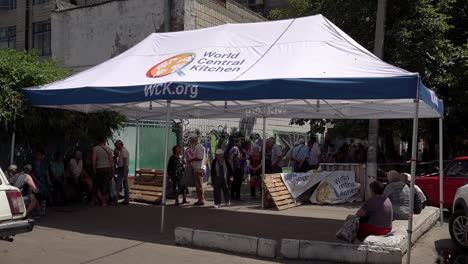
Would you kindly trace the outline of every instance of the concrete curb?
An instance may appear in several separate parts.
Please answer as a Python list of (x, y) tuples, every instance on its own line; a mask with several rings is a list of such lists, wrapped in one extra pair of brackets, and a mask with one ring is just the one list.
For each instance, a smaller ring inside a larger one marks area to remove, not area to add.
[[(406, 233), (395, 235), (391, 237), (374, 236), (370, 236), (365, 240), (363, 244), (328, 243), (328, 242), (287, 239), (282, 239), (280, 252), (283, 257), (290, 259), (317, 260), (337, 262), (356, 263), (376, 263), (380, 264), (391, 263), (402, 263), (403, 254), (407, 252), (407, 240)], [(414, 243), (438, 221), (440, 211), (436, 208), (431, 208), (426, 212), (428, 215), (420, 220), (415, 221), (412, 239)]]
[(278, 246), (276, 241), (257, 237), (226, 233), (198, 230), (182, 227), (178, 227), (174, 230), (175, 238), (175, 243), (178, 245), (223, 250), (230, 252), (238, 253), (263, 257), (267, 257), (272, 258), (276, 257)]
[(400, 248), (382, 247), (353, 244), (344, 244), (315, 241), (286, 239), (281, 240), (281, 254), (286, 258), (291, 259), (314, 260), (347, 263), (401, 263), (402, 259), (402, 254)]
[(179, 227), (178, 227), (174, 230), (175, 236), (175, 244), (184, 246), (188, 246), (188, 247), (192, 246), (193, 240), (193, 236), (194, 230), (189, 228)]
[[(281, 239), (280, 255), (289, 259), (316, 260), (351, 263), (375, 263), (379, 264), (396, 263), (402, 263), (403, 254), (407, 251), (407, 240), (406, 236), (401, 229), (404, 228), (400, 225), (397, 234), (391, 237), (371, 236), (366, 239), (363, 244), (332, 243), (317, 241), (286, 239)], [(252, 255), (261, 257), (276, 258), (278, 250), (278, 243), (273, 240), (250, 236), (190, 229), (190, 228), (177, 227), (174, 232), (175, 234), (175, 243), (184, 246), (191, 246), (223, 250), (236, 253)], [(427, 231), (433, 226), (438, 219), (440, 211), (436, 208), (433, 208), (428, 211), (427, 216), (414, 222), (413, 242), (415, 242)]]
[(274, 240), (269, 239), (259, 238), (258, 243), (257, 254), (260, 258), (261, 257), (275, 258), (278, 248), (277, 242)]

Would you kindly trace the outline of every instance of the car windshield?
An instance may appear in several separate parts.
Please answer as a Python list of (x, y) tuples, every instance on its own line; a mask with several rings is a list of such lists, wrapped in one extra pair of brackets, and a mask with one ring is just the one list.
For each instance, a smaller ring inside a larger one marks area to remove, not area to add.
[(468, 179), (468, 160), (455, 160), (448, 169), (447, 172), (446, 176), (449, 177), (467, 177)]

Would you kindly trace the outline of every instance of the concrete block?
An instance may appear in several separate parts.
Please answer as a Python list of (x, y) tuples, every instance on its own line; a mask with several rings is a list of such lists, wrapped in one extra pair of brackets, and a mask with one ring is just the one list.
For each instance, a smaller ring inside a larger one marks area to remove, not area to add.
[(194, 230), (190, 228), (178, 227), (174, 229), (175, 239), (175, 244), (185, 246), (191, 246), (193, 241), (193, 236)]
[(261, 257), (265, 257), (274, 258), (276, 257), (277, 248), (278, 246), (276, 241), (274, 240), (269, 239), (259, 238), (258, 243), (257, 255)]
[(383, 247), (373, 246), (365, 246), (367, 247), (366, 252), (367, 250), (367, 263), (384, 264), (398, 264), (402, 263), (402, 258), (403, 254), (400, 248)]
[(402, 235), (397, 234), (399, 235), (388, 236), (390, 237), (378, 236), (369, 236), (364, 240), (364, 244), (367, 245), (372, 246), (387, 247), (396, 248), (400, 248), (404, 247), (407, 240), (407, 238), (406, 234)]
[[(393, 222), (393, 230), (396, 235), (388, 237), (378, 236), (369, 236), (364, 240), (364, 244), (370, 246), (384, 247), (397, 248), (401, 249), (402, 254), (406, 253), (407, 249), (407, 220), (397, 220)], [(439, 209), (434, 207), (427, 207), (418, 215), (414, 215), (413, 224), (413, 229), (412, 242), (414, 243), (426, 232), (432, 228), (439, 218), (440, 214)]]
[(365, 263), (367, 255), (366, 248), (358, 245), (350, 244), (345, 244), (331, 243), (315, 241), (309, 241), (301, 240), (300, 243), (299, 258), (309, 260), (319, 260), (335, 262), (358, 263)]
[(426, 232), (432, 228), (439, 218), (440, 214), (440, 210), (439, 208), (431, 207), (426, 207), (428, 208), (424, 209), (422, 214), (426, 213), (428, 214), (424, 217), (423, 217), (421, 222), (414, 224), (413, 234), (412, 238), (412, 242), (414, 243)]
[(225, 250), (231, 252), (239, 253), (243, 254), (256, 255), (257, 251), (258, 237), (240, 235), (199, 230), (195, 230), (193, 236), (193, 245), (199, 247), (216, 249)]
[(300, 240), (288, 239), (282, 239), (281, 242), (281, 252), (280, 250), (281, 255), (285, 257), (285, 258), (294, 259), (298, 259), (299, 257)]

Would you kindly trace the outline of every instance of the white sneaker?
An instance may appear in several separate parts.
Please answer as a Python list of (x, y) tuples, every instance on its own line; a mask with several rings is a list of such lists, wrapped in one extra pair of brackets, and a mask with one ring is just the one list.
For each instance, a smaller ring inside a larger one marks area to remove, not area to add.
[(214, 209), (215, 207), (216, 209), (220, 207), (219, 205), (214, 205)]
[(231, 206), (231, 203), (229, 202), (224, 205), (228, 207)]

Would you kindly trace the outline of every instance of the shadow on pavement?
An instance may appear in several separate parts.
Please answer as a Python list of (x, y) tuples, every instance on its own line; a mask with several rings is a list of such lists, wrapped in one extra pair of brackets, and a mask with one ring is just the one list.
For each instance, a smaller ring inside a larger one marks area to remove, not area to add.
[(150, 243), (173, 244), (174, 238), (173, 231), (175, 227), (185, 227), (206, 230), (256, 236), (278, 240), (283, 238), (302, 239), (335, 242), (343, 242), (335, 239), (335, 233), (343, 223), (341, 220), (268, 214), (214, 209), (215, 208), (186, 206), (182, 207), (166, 206), (165, 212), (166, 216), (165, 233), (160, 233), (161, 215), (161, 206), (132, 204), (128, 206), (93, 207), (77, 206), (62, 208), (55, 208), (48, 210), (47, 215), (39, 220), (37, 226), (59, 229), (86, 234), (128, 239)]

